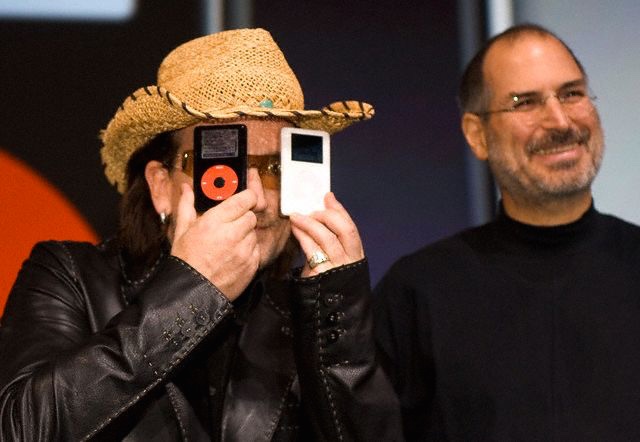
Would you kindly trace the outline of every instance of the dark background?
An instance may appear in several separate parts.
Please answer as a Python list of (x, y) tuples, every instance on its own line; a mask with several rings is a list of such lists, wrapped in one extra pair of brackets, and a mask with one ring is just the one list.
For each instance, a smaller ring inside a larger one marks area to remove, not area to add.
[[(377, 116), (371, 121), (356, 125), (332, 138), (333, 190), (357, 221), (370, 261), (374, 283), (398, 257), (473, 223), (468, 210), (465, 147), (459, 128), (455, 94), (461, 68), (456, 3), (439, 1), (270, 1), (256, 0), (253, 4), (252, 25), (270, 30), (302, 84), (308, 108), (319, 108), (335, 100), (356, 99), (373, 103)], [(105, 181), (100, 160), (98, 135), (126, 96), (142, 85), (155, 84), (156, 69), (164, 56), (178, 44), (205, 33), (201, 1), (173, 1), (141, 0), (134, 19), (125, 23), (61, 22), (0, 20), (0, 81), (3, 90), (0, 111), (0, 147), (27, 162), (68, 197), (103, 239), (115, 232), (118, 193)]]

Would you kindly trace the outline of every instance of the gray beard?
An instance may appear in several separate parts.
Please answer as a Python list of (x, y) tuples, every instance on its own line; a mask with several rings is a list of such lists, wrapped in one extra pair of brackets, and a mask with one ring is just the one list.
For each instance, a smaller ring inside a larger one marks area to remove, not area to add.
[[(532, 143), (526, 148), (529, 155), (538, 154), (542, 151), (574, 142), (581, 143), (593, 155), (590, 166), (581, 171), (578, 175), (573, 174), (562, 179), (534, 176), (529, 175), (525, 177), (521, 170), (513, 168), (504, 161), (501, 156), (494, 155), (495, 150), (493, 137), (489, 136), (487, 140), (489, 149), (489, 156), (488, 160), (490, 168), (500, 188), (505, 190), (515, 197), (537, 204), (542, 204), (553, 201), (569, 198), (589, 190), (599, 170), (602, 160), (604, 147), (599, 148), (598, 143), (603, 143), (602, 139), (593, 139), (590, 133), (574, 132), (573, 135), (551, 135), (543, 140)], [(559, 172), (575, 167), (575, 162), (568, 161), (556, 165), (553, 169)]]

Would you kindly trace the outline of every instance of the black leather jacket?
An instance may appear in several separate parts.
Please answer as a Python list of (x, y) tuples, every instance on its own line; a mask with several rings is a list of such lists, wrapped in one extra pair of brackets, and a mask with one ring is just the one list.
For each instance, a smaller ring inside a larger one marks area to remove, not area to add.
[(207, 279), (176, 257), (164, 256), (137, 281), (127, 278), (120, 252), (109, 242), (99, 246), (70, 242), (39, 243), (21, 270), (10, 295), (0, 329), (0, 436), (2, 440), (128, 440), (133, 441), (196, 440), (252, 441), (273, 440), (398, 440), (401, 433), (397, 402), (389, 384), (376, 362), (369, 302), (370, 295), (366, 260), (315, 277), (291, 281), (284, 289), (274, 290), (259, 281), (254, 283), (241, 314)]

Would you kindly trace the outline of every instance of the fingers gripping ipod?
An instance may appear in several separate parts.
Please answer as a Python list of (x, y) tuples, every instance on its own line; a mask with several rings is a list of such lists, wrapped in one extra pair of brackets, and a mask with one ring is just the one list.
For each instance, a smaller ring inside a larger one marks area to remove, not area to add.
[(196, 212), (203, 212), (246, 188), (247, 158), (247, 130), (245, 125), (223, 125), (221, 126), (199, 126), (194, 129), (194, 171), (193, 175), (194, 183), (195, 206)]
[(294, 213), (308, 214), (315, 211), (324, 209), (324, 195), (330, 191), (330, 138), (328, 133), (323, 131), (295, 128), (283, 128), (281, 132), (281, 205), (280, 210), (283, 215)]

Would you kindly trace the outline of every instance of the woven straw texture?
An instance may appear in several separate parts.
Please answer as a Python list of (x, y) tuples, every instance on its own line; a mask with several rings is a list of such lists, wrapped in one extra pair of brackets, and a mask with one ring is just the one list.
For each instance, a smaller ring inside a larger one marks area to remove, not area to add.
[(270, 118), (276, 117), (285, 119), (300, 127), (325, 130), (330, 133), (338, 132), (354, 122), (371, 118), (375, 112), (369, 104), (356, 101), (336, 102), (320, 110), (304, 110), (304, 97), (298, 81), (270, 34), (263, 29), (242, 29), (222, 32), (195, 39), (176, 48), (161, 63), (158, 73), (158, 84), (138, 89), (125, 100), (100, 136), (103, 143), (101, 154), (108, 180), (122, 192), (126, 189), (126, 165), (131, 155), (160, 133), (182, 128), (204, 120), (222, 120), (241, 117)]

